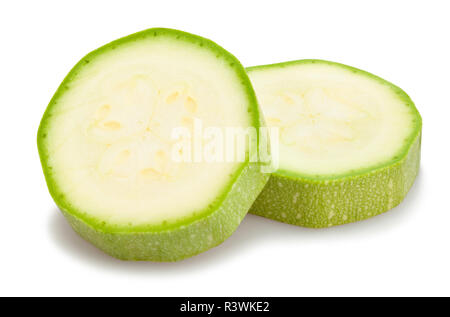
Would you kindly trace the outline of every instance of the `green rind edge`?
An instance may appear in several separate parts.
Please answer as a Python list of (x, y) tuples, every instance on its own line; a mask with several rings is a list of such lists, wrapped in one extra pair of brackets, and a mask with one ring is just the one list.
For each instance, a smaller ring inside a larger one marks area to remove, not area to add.
[(158, 232), (143, 232), (131, 233), (127, 232), (117, 233), (101, 232), (78, 217), (63, 210), (63, 213), (74, 230), (83, 238), (113, 257), (124, 260), (143, 261), (178, 261), (200, 253), (218, 245), (227, 239), (237, 228), (254, 201), (269, 179), (269, 174), (261, 173), (259, 164), (250, 164), (245, 167), (217, 210), (202, 218), (177, 228)]
[(278, 67), (307, 63), (322, 63), (342, 67), (374, 79), (390, 87), (411, 109), (416, 119), (414, 129), (402, 150), (393, 160), (381, 164), (339, 175), (333, 175), (317, 177), (281, 170), (272, 174), (266, 186), (256, 200), (249, 212), (260, 216), (295, 225), (314, 228), (320, 228), (349, 223), (369, 218), (387, 211), (398, 205), (404, 198), (414, 182), (419, 170), (420, 162), (421, 137), (422, 119), (414, 104), (407, 94), (398, 87), (370, 73), (338, 63), (320, 60), (299, 60), (295, 61), (247, 68), (247, 71), (259, 70), (267, 68)]
[[(235, 71), (237, 76), (247, 95), (248, 103), (248, 110), (253, 126), (257, 128), (263, 125), (263, 119), (260, 115), (257, 100), (252, 86), (245, 70), (237, 58), (217, 44), (208, 39), (182, 31), (164, 28), (151, 28), (113, 41), (91, 52), (81, 59), (71, 70), (60, 85), (47, 107), (40, 123), (37, 135), (37, 142), (40, 159), (47, 185), (50, 193), (55, 202), (76, 232), (89, 241), (107, 253), (120, 259), (137, 260), (173, 261), (194, 255), (210, 248), (222, 242), (235, 230), (270, 176), (261, 172), (259, 163), (244, 162), (230, 178), (229, 184), (212, 204), (205, 209), (197, 212), (193, 215), (170, 223), (138, 225), (132, 226), (111, 224), (75, 209), (61, 192), (52, 176), (51, 168), (47, 164), (48, 153), (45, 142), (48, 122), (52, 115), (51, 111), (58, 101), (62, 93), (69, 88), (69, 84), (77, 75), (80, 69), (95, 57), (109, 50), (113, 50), (126, 43), (153, 36), (170, 36), (208, 48), (216, 53), (217, 58), (224, 58)], [(220, 231), (224, 236), (213, 234), (213, 240), (204, 241), (187, 239), (176, 239), (180, 232), (188, 232), (194, 228), (197, 236), (201, 236), (209, 232), (214, 224), (217, 220), (219, 225), (224, 226)], [(220, 222), (227, 219), (226, 213), (237, 214), (240, 220), (228, 224)], [(244, 189), (239, 190), (243, 193), (235, 200), (232, 196), (237, 194), (235, 189), (239, 188), (243, 183), (249, 190), (244, 194)], [(156, 252), (145, 244), (151, 245), (151, 241), (157, 241), (161, 247)], [(169, 250), (176, 249), (178, 245), (184, 245), (185, 251), (180, 250), (171, 255)], [(253, 189), (250, 184), (256, 185)]]

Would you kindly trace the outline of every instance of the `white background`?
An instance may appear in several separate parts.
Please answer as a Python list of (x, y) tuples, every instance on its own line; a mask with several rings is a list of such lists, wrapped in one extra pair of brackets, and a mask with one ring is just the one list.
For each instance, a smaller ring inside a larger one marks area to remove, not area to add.
[[(0, 119), (1, 138), (0, 157), (1, 168), (0, 187), (0, 295), (71, 295), (222, 296), (379, 295), (450, 295), (450, 209), (449, 205), (450, 67), (450, 9), (448, 1), (243, 1), (128, 1), (28, 1), (3, 1), (0, 5)], [(172, 27), (212, 39), (237, 56), (245, 66), (308, 58), (320, 58), (348, 64), (374, 73), (402, 87), (415, 102), (423, 117), (422, 161), (420, 175), (404, 202), (392, 211), (363, 222), (326, 229), (307, 229), (288, 225), (249, 215), (231, 238), (221, 245), (198, 256), (176, 263), (123, 262), (107, 256), (77, 236), (66, 223), (48, 193), (38, 158), (36, 136), (39, 121), (53, 93), (72, 66), (88, 52), (112, 40), (151, 27)]]

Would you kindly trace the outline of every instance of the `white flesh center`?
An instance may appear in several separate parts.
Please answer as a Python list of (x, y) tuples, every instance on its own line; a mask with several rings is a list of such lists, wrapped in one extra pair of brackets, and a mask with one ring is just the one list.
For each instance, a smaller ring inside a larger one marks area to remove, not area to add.
[(342, 67), (323, 64), (304, 64), (276, 68), (256, 69), (249, 72), (250, 77), (267, 122), (268, 126), (278, 127), (280, 136), (279, 149), (279, 169), (310, 175), (334, 175), (372, 166), (391, 160), (400, 150), (405, 140), (411, 133), (413, 117), (411, 111), (392, 89), (367, 76), (355, 73)]
[(127, 44), (97, 57), (84, 68), (58, 102), (50, 120), (47, 145), (50, 153), (50, 164), (58, 186), (77, 209), (90, 215), (112, 223), (147, 224), (182, 218), (205, 208), (217, 198), (231, 181), (230, 175), (243, 163), (178, 163), (172, 160), (172, 146), (177, 140), (170, 139), (174, 127), (192, 127), (194, 117), (202, 120), (203, 127), (248, 126), (250, 121), (247, 111), (247, 98), (234, 70), (223, 60), (215, 57), (215, 53), (191, 44), (165, 38), (160, 38)]

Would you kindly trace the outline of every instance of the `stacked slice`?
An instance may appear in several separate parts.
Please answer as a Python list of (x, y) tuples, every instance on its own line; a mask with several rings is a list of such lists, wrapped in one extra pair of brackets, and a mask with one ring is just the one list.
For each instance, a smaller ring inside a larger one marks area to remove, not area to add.
[(247, 69), (268, 125), (279, 129), (279, 149), (272, 149), (279, 152), (279, 167), (251, 209), (252, 213), (288, 223), (310, 227), (326, 227), (360, 220), (385, 212), (400, 203), (413, 183), (419, 168), (420, 152), (421, 118), (410, 98), (399, 88), (369, 73), (340, 64), (317, 60), (303, 60), (294, 62), (252, 67)]

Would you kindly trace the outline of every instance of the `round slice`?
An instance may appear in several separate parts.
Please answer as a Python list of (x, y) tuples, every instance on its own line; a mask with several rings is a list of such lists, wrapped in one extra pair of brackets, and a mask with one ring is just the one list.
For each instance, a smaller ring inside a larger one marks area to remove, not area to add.
[(191, 34), (169, 29), (149, 29), (112, 42), (88, 54), (71, 71), (57, 90), (42, 119), (38, 133), (38, 148), (45, 176), (51, 195), (76, 232), (102, 250), (117, 258), (131, 260), (176, 261), (199, 253), (222, 243), (237, 227), (269, 177), (260, 171), (259, 164), (247, 160), (226, 162), (185, 159), (181, 161), (174, 158), (174, 148), (182, 155), (183, 147), (176, 148), (175, 129), (182, 129), (189, 132), (194, 144), (194, 124), (199, 121), (203, 129), (233, 127), (259, 127), (261, 121), (255, 96), (247, 75), (238, 60), (222, 48), (209, 40)]
[(284, 63), (247, 68), (268, 126), (279, 128), (279, 142), (271, 142), (277, 149), (273, 148), (272, 153), (279, 153), (279, 168), (271, 177), (267, 185), (252, 207), (252, 213), (288, 223), (309, 227), (327, 227), (361, 220), (385, 212), (400, 203), (412, 185), (419, 169), (421, 132), (421, 118), (411, 99), (401, 89), (386, 81), (367, 72), (337, 63), (318, 60), (302, 60)]

